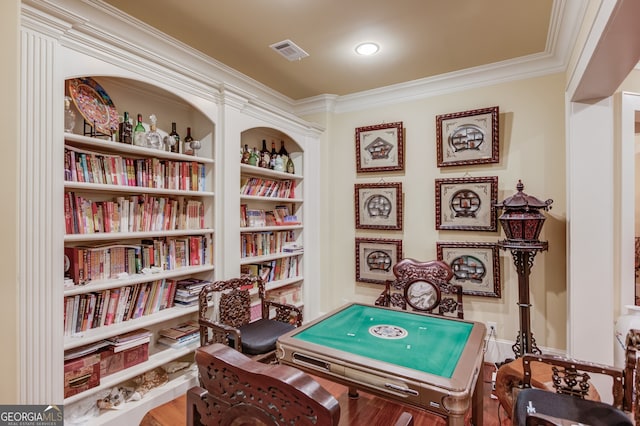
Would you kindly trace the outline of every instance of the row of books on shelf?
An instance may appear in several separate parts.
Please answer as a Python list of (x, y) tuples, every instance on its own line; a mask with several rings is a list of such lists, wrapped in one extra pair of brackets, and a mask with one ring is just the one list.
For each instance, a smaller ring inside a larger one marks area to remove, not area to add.
[(257, 177), (242, 177), (241, 184), (240, 194), (245, 195), (258, 196), (276, 198), (295, 198), (295, 181), (287, 179), (283, 180), (276, 180)]
[[(178, 280), (164, 279), (150, 282), (131, 285), (117, 288), (65, 297), (64, 302), (64, 335), (72, 335), (96, 328), (124, 322), (158, 312), (176, 306), (191, 306), (191, 302), (185, 303), (177, 295), (178, 289), (184, 289), (187, 285), (191, 284), (191, 280)], [(209, 283), (205, 281), (201, 281), (205, 285)]]
[(293, 230), (285, 230), (281, 231), (271, 231), (257, 232), (241, 233), (241, 258), (269, 255), (283, 252), (283, 247), (288, 243), (295, 242), (295, 235)]
[(299, 276), (299, 271), (300, 261), (299, 256), (291, 256), (293, 257), (288, 257), (276, 259), (269, 261), (252, 264), (246, 264), (241, 266), (241, 273), (256, 276), (260, 276), (265, 283), (275, 281), (282, 280)]
[(87, 330), (119, 323), (138, 318), (169, 308), (173, 306), (173, 298), (176, 286), (176, 280), (163, 279), (151, 282), (131, 285), (117, 288), (65, 297), (64, 302), (64, 312), (65, 336), (83, 332)]
[(189, 199), (182, 197), (159, 197), (147, 194), (115, 197), (113, 200), (97, 201), (86, 198), (72, 191), (64, 193), (65, 230), (67, 234), (114, 233), (125, 232), (139, 232), (200, 229), (205, 227), (205, 211), (204, 204), (201, 200)]
[(154, 271), (171, 270), (189, 266), (211, 265), (213, 261), (213, 243), (212, 234), (199, 236), (167, 237), (141, 240), (139, 244), (113, 244), (89, 247), (78, 246), (72, 247), (65, 247), (65, 276), (70, 277), (72, 285), (84, 285), (92, 281), (127, 278), (131, 275)]
[(274, 210), (253, 209), (249, 208), (247, 204), (241, 204), (240, 215), (240, 226), (245, 227), (283, 226), (292, 225), (296, 225), (300, 223), (296, 215), (291, 215), (287, 206), (275, 206)]
[(177, 161), (154, 158), (135, 158), (104, 154), (80, 149), (66, 145), (65, 150), (65, 180), (72, 182), (81, 182), (150, 188), (178, 190), (205, 191), (206, 187), (206, 175), (205, 165), (197, 162)]

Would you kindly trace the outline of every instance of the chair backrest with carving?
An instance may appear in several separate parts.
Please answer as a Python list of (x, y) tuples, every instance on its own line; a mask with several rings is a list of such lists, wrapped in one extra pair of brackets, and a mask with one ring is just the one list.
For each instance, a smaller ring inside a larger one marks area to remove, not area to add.
[(220, 344), (214, 344), (196, 349), (196, 360), (204, 389), (197, 387), (190, 390), (187, 396), (187, 425), (198, 425), (258, 424), (267, 426), (290, 425), (312, 426), (325, 425), (329, 426), (338, 424), (340, 416), (340, 407), (337, 400), (309, 375), (290, 366), (264, 364), (252, 360), (230, 347)]
[(423, 310), (429, 313), (452, 316), (464, 319), (464, 312), (461, 286), (449, 282), (453, 276), (453, 272), (447, 264), (438, 260), (434, 260), (422, 262), (410, 258), (406, 258), (394, 265), (393, 270), (395, 280), (387, 281), (385, 290), (376, 301), (376, 305), (398, 308), (406, 310), (409, 304), (407, 300), (407, 286), (417, 281), (423, 281), (432, 284), (435, 294), (430, 296), (434, 298), (439, 302), (432, 308)]
[(636, 424), (640, 426), (640, 405), (638, 401), (640, 389), (640, 375), (638, 373), (640, 366), (640, 360), (637, 355), (640, 355), (640, 330), (634, 329), (630, 329), (627, 334), (625, 342), (626, 353), (625, 356), (624, 381), (624, 410), (632, 413)]
[(575, 396), (584, 400), (589, 392), (591, 385), (590, 381), (591, 377), (589, 373), (594, 374), (600, 374), (610, 376), (612, 380), (612, 405), (619, 409), (623, 409), (623, 370), (616, 367), (558, 356), (545, 354), (526, 354), (522, 357), (523, 365), (523, 388), (531, 388), (532, 369), (531, 364), (534, 362), (541, 362), (551, 365), (552, 371), (552, 383), (557, 393)]

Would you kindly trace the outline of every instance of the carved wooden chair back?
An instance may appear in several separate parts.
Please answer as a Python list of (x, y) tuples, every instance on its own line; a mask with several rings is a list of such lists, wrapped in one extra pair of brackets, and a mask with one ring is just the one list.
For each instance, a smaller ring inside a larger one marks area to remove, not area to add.
[(640, 374), (638, 374), (640, 366), (640, 360), (637, 355), (640, 355), (640, 330), (632, 329), (628, 331), (625, 341), (625, 357), (624, 380), (624, 399), (623, 404), (625, 411), (632, 413), (636, 425), (640, 425), (640, 404), (638, 404), (638, 400), (640, 393)]
[[(302, 324), (302, 313), (301, 309), (292, 305), (284, 304), (266, 299), (264, 283), (260, 277), (248, 276), (217, 281), (207, 285), (201, 290), (199, 297), (199, 312), (200, 340), (201, 346), (217, 343), (232, 345), (235, 349), (244, 353), (257, 356), (262, 355), (271, 357), (275, 348), (275, 342), (279, 336)], [(256, 288), (261, 310), (260, 318), (251, 320), (252, 290)]]
[[(415, 310), (422, 310), (428, 313), (464, 318), (464, 312), (461, 286), (449, 282), (453, 276), (453, 271), (446, 263), (436, 260), (421, 262), (410, 258), (406, 258), (394, 265), (393, 272), (396, 280), (388, 280), (385, 284), (385, 289), (375, 302), (376, 305), (397, 308), (405, 310), (411, 307)], [(435, 304), (432, 308), (424, 309), (412, 305), (408, 299), (410, 295), (408, 286), (417, 281), (422, 281), (431, 284), (429, 297), (434, 299)]]
[(589, 394), (591, 387), (591, 374), (599, 374), (611, 376), (612, 382), (612, 405), (619, 409), (623, 409), (623, 370), (616, 367), (558, 356), (545, 354), (525, 354), (523, 357), (523, 388), (531, 388), (532, 368), (532, 363), (537, 362), (545, 363), (551, 365), (552, 375), (552, 383), (553, 387), (557, 393), (574, 396), (583, 399)]
[[(192, 387), (187, 394), (187, 426), (213, 425), (312, 426), (332, 426), (340, 424), (340, 407), (338, 400), (309, 375), (296, 368), (283, 365), (258, 363), (226, 345), (218, 343), (196, 349), (196, 362), (200, 373), (202, 386)], [(395, 421), (394, 426), (413, 426), (413, 415), (404, 411)], [(363, 426), (371, 423), (370, 419), (357, 424)]]
[(192, 388), (187, 395), (187, 425), (211, 425), (256, 424), (267, 426), (286, 425), (337, 425), (340, 417), (340, 407), (337, 400), (308, 375), (290, 366), (264, 364), (256, 362), (227, 346), (220, 344), (214, 344), (196, 349), (196, 359), (203, 387)]

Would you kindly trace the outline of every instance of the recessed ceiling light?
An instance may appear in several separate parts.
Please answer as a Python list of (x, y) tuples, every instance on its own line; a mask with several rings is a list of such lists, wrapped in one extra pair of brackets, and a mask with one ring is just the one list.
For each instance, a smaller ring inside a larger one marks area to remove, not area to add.
[(376, 44), (371, 42), (366, 42), (358, 45), (355, 49), (358, 54), (363, 55), (372, 55), (378, 52), (380, 47)]

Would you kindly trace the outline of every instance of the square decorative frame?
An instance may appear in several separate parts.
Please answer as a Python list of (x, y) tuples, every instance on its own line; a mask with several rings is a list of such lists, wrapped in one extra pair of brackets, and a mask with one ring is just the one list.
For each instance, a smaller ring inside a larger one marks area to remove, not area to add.
[(472, 165), (499, 162), (499, 106), (441, 115), (436, 116), (437, 150), (437, 163), (438, 167), (465, 165)]
[(400, 171), (404, 170), (404, 134), (402, 122), (396, 122), (356, 128), (355, 132), (356, 146), (356, 165), (358, 173), (367, 172), (394, 171)]
[(497, 231), (497, 215), (494, 205), (497, 201), (498, 185), (498, 176), (490, 177), (476, 177), (435, 179), (436, 219), (436, 229), (441, 230)]
[(499, 250), (497, 244), (482, 242), (437, 242), (437, 258), (450, 266), (454, 273), (454, 277), (449, 281), (454, 284), (460, 284), (463, 288), (463, 294), (470, 295), (500, 298), (501, 294)]
[(393, 266), (402, 259), (402, 240), (386, 239), (378, 239), (356, 238), (355, 243), (356, 271), (355, 277), (357, 282), (366, 282), (379, 284), (383, 284), (388, 280), (394, 279)]
[(402, 187), (402, 183), (397, 182), (393, 183), (355, 184), (354, 189), (355, 211), (356, 229), (402, 230), (403, 222)]

